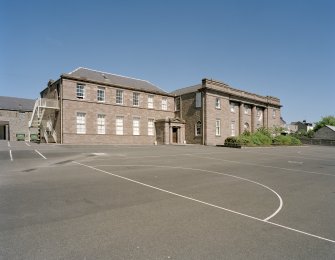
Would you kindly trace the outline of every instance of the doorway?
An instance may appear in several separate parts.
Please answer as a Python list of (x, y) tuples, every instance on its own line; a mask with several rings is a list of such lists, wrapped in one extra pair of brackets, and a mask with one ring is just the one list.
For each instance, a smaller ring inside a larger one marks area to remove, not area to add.
[(172, 142), (174, 143), (178, 143), (178, 128), (177, 127), (173, 127), (172, 130)]

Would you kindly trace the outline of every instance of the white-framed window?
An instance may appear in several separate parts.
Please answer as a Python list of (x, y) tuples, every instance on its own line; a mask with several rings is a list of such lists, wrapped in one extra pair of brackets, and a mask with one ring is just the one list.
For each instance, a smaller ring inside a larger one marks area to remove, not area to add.
[(162, 110), (167, 110), (168, 102), (167, 104), (167, 99), (168, 98), (164, 97), (162, 99)]
[(230, 102), (230, 110), (231, 112), (235, 112), (235, 103), (234, 102)]
[(221, 99), (218, 97), (216, 97), (215, 102), (215, 108), (217, 109), (221, 109)]
[(105, 115), (102, 114), (98, 114), (97, 121), (97, 133), (100, 134), (105, 134)]
[(133, 93), (133, 106), (139, 106), (140, 93), (134, 92)]
[(77, 84), (76, 91), (76, 97), (79, 99), (85, 99), (85, 85), (83, 84)]
[(201, 100), (201, 96), (202, 98), (201, 92), (196, 92), (196, 99), (195, 106), (196, 108), (200, 108), (202, 104), (200, 103), (202, 103)]
[(117, 89), (116, 92), (116, 104), (123, 104), (123, 90), (121, 90)]
[(97, 101), (101, 102), (105, 102), (105, 88), (101, 87), (98, 87), (97, 92)]
[(272, 117), (275, 118), (276, 118), (276, 109), (273, 109), (272, 113)]
[(116, 119), (116, 135), (123, 135), (123, 128), (124, 120), (123, 116), (117, 116)]
[(262, 121), (263, 117), (263, 110), (261, 108), (257, 108), (257, 117), (258, 121)]
[(149, 109), (153, 109), (154, 107), (154, 95), (148, 95), (148, 107)]
[(152, 119), (148, 119), (148, 135), (150, 136), (154, 136), (155, 125), (154, 122), (156, 120)]
[(244, 105), (244, 114), (248, 114), (247, 115), (249, 114), (250, 106), (248, 105)]
[(235, 136), (236, 132), (235, 134), (235, 121), (231, 121), (231, 136)]
[(196, 125), (195, 126), (195, 136), (201, 136), (202, 134), (201, 135), (202, 131), (202, 125), (201, 121), (197, 121)]
[(86, 134), (86, 113), (81, 112), (77, 112), (76, 119), (76, 126), (77, 134)]
[(221, 120), (220, 119), (216, 119), (215, 128), (215, 134), (216, 136), (220, 136), (221, 134)]
[(140, 135), (140, 118), (136, 117), (134, 117), (133, 120), (133, 135)]

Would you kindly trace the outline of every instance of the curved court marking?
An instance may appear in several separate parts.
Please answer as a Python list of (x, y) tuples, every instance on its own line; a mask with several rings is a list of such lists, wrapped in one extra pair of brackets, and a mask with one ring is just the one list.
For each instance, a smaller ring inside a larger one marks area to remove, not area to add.
[(91, 166), (87, 165), (74, 161), (72, 162), (76, 164), (80, 165), (93, 170), (105, 173), (112, 176), (116, 177), (135, 183), (154, 189), (186, 199), (200, 203), (209, 206), (227, 211), (232, 213), (252, 219), (258, 221), (282, 228), (288, 230), (292, 231), (325, 241), (330, 242), (335, 244), (335, 240), (333, 240), (306, 232), (286, 226), (272, 222), (269, 221), (265, 219), (262, 219), (245, 214), (235, 211), (228, 209), (212, 204), (192, 198), (166, 190), (153, 186), (122, 176)]
[[(100, 165), (98, 166), (104, 167), (108, 166), (119, 167), (153, 167), (164, 168), (177, 169), (197, 171), (222, 175), (234, 178), (252, 183), (260, 186), (270, 191), (276, 195), (279, 201), (279, 205), (275, 212), (274, 212), (269, 216), (263, 219), (263, 221), (267, 221), (269, 220), (279, 213), (283, 206), (283, 201), (280, 195), (275, 191), (269, 187), (265, 185), (255, 181), (229, 174), (213, 171), (201, 169), (182, 167), (175, 166), (149, 165), (116, 165), (112, 164), (114, 165)], [(129, 180), (133, 182), (162, 191), (172, 194), (177, 195), (177, 193), (174, 193), (157, 187), (136, 181), (132, 179), (128, 178), (101, 170), (92, 166), (85, 165), (77, 162), (75, 162), (75, 163), (94, 169), (107, 173), (114, 176)], [(240, 214), (247, 215), (242, 213), (225, 208), (210, 203), (204, 202), (202, 201), (203, 204), (214, 206), (217, 208), (223, 209), (227, 211), (233, 212), (237, 214)], [(179, 197), (179, 195), (185, 198), (187, 197), (186, 196), (178, 194)], [(201, 201), (196, 200), (199, 202)]]

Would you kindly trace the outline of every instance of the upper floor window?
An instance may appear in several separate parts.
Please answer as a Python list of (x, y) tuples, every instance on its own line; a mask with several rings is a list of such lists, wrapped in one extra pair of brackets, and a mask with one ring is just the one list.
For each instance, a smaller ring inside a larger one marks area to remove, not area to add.
[(79, 99), (84, 99), (85, 97), (85, 85), (81, 84), (77, 84), (76, 93), (76, 97)]
[(135, 92), (133, 94), (133, 106), (139, 106), (139, 100), (140, 94)]
[(97, 100), (100, 102), (105, 102), (105, 88), (99, 87), (98, 86), (97, 95)]
[(249, 111), (250, 109), (249, 105), (244, 105), (244, 114), (249, 114)]
[(167, 110), (168, 102), (167, 104), (167, 99), (168, 98), (164, 97), (162, 99), (162, 110)]
[(221, 107), (221, 99), (217, 97), (216, 96), (215, 103), (215, 108), (220, 109)]
[(175, 111), (180, 111), (180, 100), (181, 102), (180, 97), (176, 97), (178, 98), (175, 98)]
[(231, 112), (235, 112), (235, 104), (236, 103), (232, 102), (230, 104), (230, 110)]
[(123, 104), (123, 90), (121, 90), (117, 89), (116, 92), (116, 104)]
[(196, 108), (200, 108), (201, 106), (201, 92), (196, 92), (196, 101), (195, 106)]
[(276, 118), (276, 109), (273, 109), (272, 113), (272, 117), (275, 118)]
[(149, 109), (153, 109), (154, 107), (154, 95), (148, 95), (148, 107)]

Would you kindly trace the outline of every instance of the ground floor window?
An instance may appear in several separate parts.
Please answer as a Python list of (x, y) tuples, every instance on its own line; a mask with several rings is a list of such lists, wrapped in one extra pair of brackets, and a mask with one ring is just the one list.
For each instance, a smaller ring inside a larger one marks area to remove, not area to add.
[(201, 136), (202, 125), (201, 121), (198, 121), (195, 126), (195, 136)]
[(133, 135), (140, 135), (140, 118), (133, 118)]
[(105, 115), (101, 114), (98, 114), (97, 123), (97, 130), (98, 134), (105, 134)]
[(231, 136), (235, 136), (236, 135), (235, 128), (235, 121), (231, 121)]
[(116, 135), (123, 135), (123, 122), (124, 120), (122, 116), (118, 116), (117, 118), (116, 116)]
[(148, 119), (148, 135), (150, 136), (154, 136), (154, 119)]
[(221, 134), (221, 121), (222, 120), (218, 119), (217, 118), (215, 128), (215, 132), (216, 136), (220, 136)]
[(85, 134), (86, 132), (86, 114), (81, 112), (77, 112), (76, 120), (76, 124), (77, 134)]

